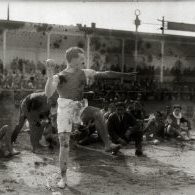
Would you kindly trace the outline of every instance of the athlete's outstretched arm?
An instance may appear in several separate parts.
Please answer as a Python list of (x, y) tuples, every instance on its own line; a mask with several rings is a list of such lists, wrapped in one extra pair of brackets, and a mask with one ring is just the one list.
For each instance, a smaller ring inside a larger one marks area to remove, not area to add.
[(86, 76), (88, 79), (101, 78), (117, 78), (115, 79), (119, 78), (117, 79), (123, 78), (129, 80), (130, 80), (134, 79), (137, 73), (137, 72), (126, 73), (111, 71), (95, 71), (91, 69), (83, 69), (83, 72), (84, 70)]
[(112, 78), (110, 79), (115, 78), (122, 78), (126, 79), (131, 80), (136, 77), (137, 72), (126, 73), (111, 71), (106, 71), (102, 72), (100, 71), (96, 71), (95, 77), (102, 78)]

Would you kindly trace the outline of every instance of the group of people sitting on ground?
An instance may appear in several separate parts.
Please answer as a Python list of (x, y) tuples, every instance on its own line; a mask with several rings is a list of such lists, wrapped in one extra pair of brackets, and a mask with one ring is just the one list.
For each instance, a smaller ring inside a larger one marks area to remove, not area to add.
[[(191, 126), (190, 122), (186, 118), (182, 116), (182, 109), (180, 105), (174, 105), (173, 107), (167, 106), (165, 111), (157, 111), (149, 117), (146, 114), (140, 101), (131, 101), (128, 105), (123, 102), (110, 103), (108, 106), (106, 104), (101, 111), (108, 129), (109, 136), (112, 142), (124, 146), (128, 145), (131, 141), (135, 141), (135, 154), (139, 156), (139, 155), (143, 155), (142, 148), (142, 144), (144, 136), (147, 141), (151, 141), (155, 144), (161, 141), (172, 139), (176, 139), (184, 141), (187, 141), (191, 139), (190, 134)], [(89, 123), (79, 127), (77, 131), (72, 132), (72, 136), (73, 140), (76, 140), (77, 144), (84, 145), (88, 145), (101, 140), (93, 120), (89, 122)], [(52, 142), (52, 135), (47, 133), (47, 127), (45, 133), (49, 142)], [(56, 126), (55, 122), (56, 114), (50, 116), (53, 126)]]
[(168, 105), (166, 112), (162, 113), (163, 112), (157, 111), (155, 112), (154, 116), (149, 119), (144, 128), (144, 131), (146, 135), (146, 138), (150, 140), (153, 139), (156, 141), (164, 140), (165, 138), (169, 139), (172, 138), (176, 138), (178, 139), (187, 141), (191, 139), (190, 133), (191, 127), (190, 121), (183, 116), (182, 113), (182, 107), (179, 105), (174, 105), (172, 110)]

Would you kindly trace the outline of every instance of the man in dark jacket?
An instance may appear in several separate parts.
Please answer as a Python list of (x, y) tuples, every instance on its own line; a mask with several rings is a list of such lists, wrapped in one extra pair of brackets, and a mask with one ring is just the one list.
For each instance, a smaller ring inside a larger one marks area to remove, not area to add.
[(142, 141), (143, 133), (141, 129), (140, 125), (136, 120), (134, 116), (130, 113), (126, 112), (125, 108), (125, 104), (122, 102), (118, 102), (116, 105), (116, 112), (115, 112), (109, 116), (107, 124), (109, 134), (111, 139), (114, 143), (118, 143), (124, 145), (128, 144), (129, 141), (135, 141), (135, 149), (136, 147), (135, 155), (140, 156), (144, 155), (143, 154), (142, 149)]

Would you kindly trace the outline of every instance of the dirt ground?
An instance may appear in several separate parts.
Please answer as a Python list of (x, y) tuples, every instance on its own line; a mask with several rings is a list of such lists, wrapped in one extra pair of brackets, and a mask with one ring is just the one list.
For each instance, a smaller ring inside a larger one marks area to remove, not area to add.
[(68, 187), (62, 190), (55, 187), (59, 178), (58, 157), (58, 151), (57, 149), (52, 153), (45, 149), (38, 154), (32, 154), (29, 142), (29, 137), (28, 133), (24, 132), (20, 136), (16, 148), (21, 151), (20, 155), (11, 159), (1, 159), (0, 164), (0, 194), (9, 194), (13, 195), (17, 194), (28, 195), (35, 194), (39, 195), (50, 194), (54, 195), (71, 194), (120, 194), (124, 195), (145, 194), (151, 195), (164, 194), (194, 194), (195, 188), (195, 150), (195, 142), (165, 142), (158, 145), (152, 145), (148, 143), (144, 143), (144, 152), (148, 157), (135, 157), (134, 152), (134, 146), (131, 145), (126, 148), (121, 150), (120, 156), (113, 156), (103, 152), (103, 147), (100, 143), (90, 146), (82, 148), (82, 147), (70, 151), (70, 159), (68, 173)]

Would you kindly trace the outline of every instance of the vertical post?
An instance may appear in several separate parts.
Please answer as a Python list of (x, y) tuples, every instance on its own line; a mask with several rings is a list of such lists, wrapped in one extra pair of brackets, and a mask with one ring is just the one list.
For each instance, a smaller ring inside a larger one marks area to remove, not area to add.
[[(125, 45), (125, 39), (122, 39), (122, 46), (121, 55), (122, 59), (121, 62), (122, 62), (121, 67), (121, 71), (123, 74), (124, 71), (125, 66), (124, 68), (125, 65), (125, 49), (124, 51)], [(123, 77), (121, 80), (121, 83), (123, 83)]]
[(10, 18), (10, 15), (9, 4), (8, 2), (7, 13), (7, 19), (9, 22)]
[(138, 48), (138, 40), (137, 36), (138, 38), (137, 34), (137, 30), (136, 29), (135, 42), (135, 51), (134, 55), (135, 59), (135, 64), (134, 71), (136, 72), (137, 71), (137, 67), (138, 55), (138, 50), (137, 52)]
[(125, 39), (122, 39), (122, 52), (121, 50), (122, 61), (121, 72), (124, 72), (125, 60), (125, 52), (124, 54), (125, 50), (124, 52), (125, 44)]
[(6, 37), (7, 39), (7, 32), (6, 28), (3, 32), (3, 69), (5, 69), (7, 64), (7, 57), (6, 59), (7, 51), (7, 45), (6, 41), (7, 43)]
[[(138, 55), (138, 28), (140, 25), (141, 21), (139, 20), (139, 16), (141, 13), (139, 9), (137, 9), (136, 8), (135, 13), (136, 18), (134, 22), (135, 22), (136, 29), (135, 32), (135, 52), (134, 56), (135, 58), (135, 62), (134, 71), (136, 72), (137, 71), (137, 67)], [(135, 79), (136, 81), (136, 78)]]
[(164, 47), (165, 43), (164, 36), (164, 21), (165, 23), (164, 18), (163, 16), (162, 21), (162, 25), (161, 29), (162, 31), (161, 46), (161, 61), (160, 76), (160, 82), (163, 83), (164, 79)]
[(160, 78), (160, 82), (163, 83), (164, 79), (164, 48), (165, 42), (163, 38), (161, 41), (161, 56), (162, 54), (161, 59), (161, 67)]
[(87, 58), (86, 56), (87, 62), (86, 61), (87, 64), (87, 68), (90, 68), (90, 45), (91, 39), (90, 35), (88, 35), (86, 36), (87, 42)]
[(47, 33), (47, 59), (51, 58), (50, 57), (50, 38), (51, 34), (49, 33)]

